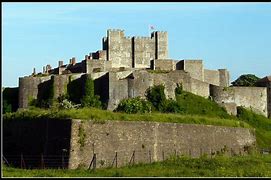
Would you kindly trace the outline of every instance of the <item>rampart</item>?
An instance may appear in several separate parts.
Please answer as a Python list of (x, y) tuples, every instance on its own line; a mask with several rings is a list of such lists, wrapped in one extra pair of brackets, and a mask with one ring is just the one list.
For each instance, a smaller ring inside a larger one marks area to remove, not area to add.
[[(27, 168), (34, 167), (40, 168), (41, 162), (41, 155), (46, 156), (50, 155), (55, 157), (54, 162), (45, 161), (43, 165), (47, 168), (54, 167), (66, 167), (72, 169), (79, 167), (88, 168), (95, 152), (96, 156), (96, 167), (106, 167), (111, 166), (117, 151), (118, 167), (129, 164), (130, 160), (133, 159), (131, 162), (136, 164), (141, 162), (146, 163), (157, 161), (161, 161), (173, 155), (190, 155), (194, 158), (204, 154), (211, 155), (224, 149), (228, 155), (240, 154), (244, 154), (246, 149), (250, 147), (254, 147), (256, 140), (254, 135), (254, 131), (250, 129), (218, 126), (171, 123), (166, 123), (142, 121), (138, 122), (134, 121), (105, 121), (66, 119), (34, 119), (32, 120), (9, 120), (3, 121), (4, 128), (3, 154), (8, 161), (16, 166), (20, 166), (22, 153), (24, 155)], [(31, 155), (32, 161), (27, 160), (27, 155)], [(132, 157), (134, 151), (134, 160)], [(32, 158), (37, 157), (37, 159)]]
[[(134, 163), (147, 163), (155, 161), (161, 161), (174, 154), (179, 155), (183, 154), (195, 157), (205, 154), (209, 155), (213, 152), (219, 151), (224, 148), (228, 149), (227, 154), (235, 154), (244, 153), (245, 147), (254, 146), (255, 142), (255, 137), (250, 129), (213, 126), (199, 125), (170, 123), (148, 122), (105, 121), (104, 123), (99, 123), (94, 121), (72, 120), (72, 126), (69, 168), (73, 169), (79, 167), (78, 166), (88, 168), (95, 152), (96, 155), (96, 163), (97, 167), (106, 167), (111, 166), (117, 152), (118, 167), (128, 165), (134, 152)], [(79, 143), (79, 128), (84, 129), (85, 137), (84, 145)]]

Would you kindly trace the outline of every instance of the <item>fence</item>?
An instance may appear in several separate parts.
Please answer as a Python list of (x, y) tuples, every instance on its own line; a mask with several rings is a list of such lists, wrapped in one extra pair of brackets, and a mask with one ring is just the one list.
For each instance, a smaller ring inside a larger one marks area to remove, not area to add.
[[(44, 154), (36, 155), (25, 155), (21, 153), (20, 155), (12, 155), (2, 156), (4, 163), (8, 166), (18, 167), (24, 169), (32, 169), (37, 168), (41, 169), (50, 168), (60, 168), (64, 169), (69, 167), (69, 155), (65, 154), (59, 155), (42, 155)], [(130, 166), (144, 161), (144, 163), (150, 163), (154, 162), (154, 156), (151, 150), (147, 150), (143, 151), (135, 150), (131, 153), (127, 153), (124, 149), (123, 151), (116, 151), (112, 157), (114, 158), (105, 159), (97, 154), (93, 152), (93, 154), (90, 158), (90, 162), (88, 166), (88, 170), (94, 170), (98, 167), (101, 167), (101, 164), (97, 163), (98, 161), (102, 159), (107, 162), (103, 167), (113, 167), (117, 168), (121, 166), (126, 165)], [(185, 155), (192, 157), (194, 157), (190, 148), (187, 152), (182, 152), (175, 149), (171, 153), (160, 150), (161, 156), (160, 161), (164, 161), (170, 157)], [(223, 152), (223, 150), (214, 152), (211, 148), (209, 152), (204, 151), (201, 147), (197, 152), (199, 152), (198, 156), (207, 155), (211, 158), (219, 152)], [(236, 155), (243, 155), (243, 154), (240, 148), (238, 154), (234, 153), (233, 149), (231, 149), (226, 152), (231, 156)], [(262, 154), (270, 154), (270, 150), (266, 149), (260, 149), (258, 152)], [(129, 161), (127, 163), (123, 163), (124, 156), (124, 152), (129, 155), (128, 158)], [(142, 157), (142, 153), (146, 154)]]
[(3, 156), (3, 160), (6, 165), (8, 166), (19, 167), (23, 169), (27, 169), (38, 168), (42, 169), (49, 168), (63, 168), (63, 169), (68, 167), (69, 160), (69, 156), (65, 154), (61, 155), (42, 155), (44, 154), (38, 155), (29, 155), (21, 154), (19, 155), (9, 155)]

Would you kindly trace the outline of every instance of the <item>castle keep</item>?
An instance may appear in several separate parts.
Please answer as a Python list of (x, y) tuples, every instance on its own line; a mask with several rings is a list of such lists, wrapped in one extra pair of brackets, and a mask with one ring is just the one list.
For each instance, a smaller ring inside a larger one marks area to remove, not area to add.
[(19, 78), (19, 108), (28, 108), (31, 99), (37, 99), (41, 97), (49, 82), (53, 82), (55, 88), (54, 97), (56, 98), (66, 93), (68, 84), (78, 81), (87, 74), (91, 76), (95, 81), (95, 93), (100, 95), (101, 99), (106, 105), (108, 110), (114, 110), (122, 99), (140, 96), (144, 98), (146, 89), (154, 85), (165, 84), (165, 93), (168, 98), (175, 98), (174, 91), (178, 83), (182, 83), (183, 89), (206, 98), (210, 97), (226, 109), (231, 114), (236, 115), (236, 106), (244, 106), (250, 108), (254, 111), (270, 117), (271, 110), (270, 93), (270, 84), (265, 84), (260, 87), (229, 87), (229, 81), (230, 77), (229, 73), (226, 69), (210, 70), (205, 68), (202, 60), (188, 59), (178, 60), (169, 58), (168, 41), (168, 33), (158, 31), (152, 32), (150, 37), (126, 37), (124, 31), (115, 29), (107, 31), (107, 37), (102, 38), (102, 50), (90, 53), (82, 60), (78, 63), (75, 57), (71, 58), (68, 64), (64, 64), (63, 61), (59, 61), (58, 67), (53, 68), (49, 65), (43, 66), (43, 72), (36, 74), (35, 69), (32, 75)]

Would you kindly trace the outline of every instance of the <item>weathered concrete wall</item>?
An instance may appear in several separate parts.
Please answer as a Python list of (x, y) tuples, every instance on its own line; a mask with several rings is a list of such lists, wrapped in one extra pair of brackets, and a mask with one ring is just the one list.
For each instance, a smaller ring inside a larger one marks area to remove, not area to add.
[[(70, 151), (69, 168), (73, 169), (79, 166), (87, 168), (90, 164), (94, 153), (96, 154), (97, 167), (106, 167), (111, 166), (116, 153), (118, 154), (118, 167), (128, 164), (135, 150), (135, 163), (144, 162), (142, 163), (147, 163), (155, 161), (161, 161), (167, 158), (171, 155), (178, 154), (184, 154), (196, 157), (203, 153), (210, 154), (213, 152), (219, 151), (225, 147), (235, 153), (244, 152), (244, 146), (254, 146), (256, 140), (252, 130), (241, 128), (236, 128), (217, 126), (213, 126), (185, 124), (171, 123), (147, 122), (106, 121), (103, 123), (99, 123), (94, 121), (76, 120), (72, 120)], [(84, 132), (85, 136), (83, 145), (79, 143), (79, 128), (81, 128), (81, 133)]]
[(229, 87), (225, 88), (212, 85), (210, 85), (210, 94), (217, 103), (234, 103), (238, 106), (243, 106), (249, 108), (258, 113), (260, 113), (266, 116), (268, 115), (267, 110), (267, 88), (263, 87)]

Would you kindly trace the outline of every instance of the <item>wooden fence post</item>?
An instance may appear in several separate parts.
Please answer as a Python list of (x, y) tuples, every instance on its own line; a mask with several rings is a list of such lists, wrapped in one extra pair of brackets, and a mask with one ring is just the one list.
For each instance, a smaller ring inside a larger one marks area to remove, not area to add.
[(129, 166), (133, 160), (133, 164), (134, 164), (135, 154), (135, 150), (134, 150), (129, 162)]
[(26, 167), (25, 163), (22, 152), (21, 155), (21, 167), (22, 169)]
[(149, 149), (149, 160), (151, 164), (151, 151)]
[(41, 154), (41, 169), (44, 169), (44, 161), (43, 154)]

